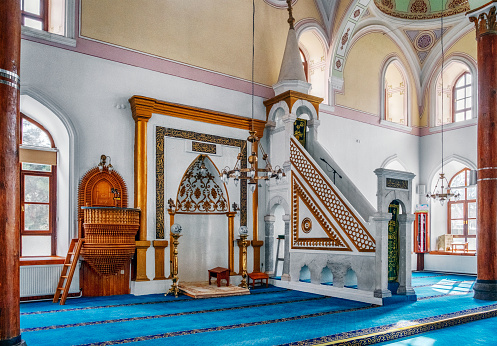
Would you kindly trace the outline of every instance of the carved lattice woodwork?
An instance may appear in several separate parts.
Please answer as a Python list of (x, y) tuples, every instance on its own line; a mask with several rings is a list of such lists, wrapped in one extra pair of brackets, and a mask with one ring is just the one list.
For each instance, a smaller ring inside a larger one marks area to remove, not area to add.
[[(115, 171), (110, 172), (107, 170), (100, 171), (98, 167), (94, 167), (87, 172), (80, 180), (78, 194), (78, 220), (83, 222), (83, 212), (81, 208), (83, 206), (88, 206), (115, 207), (126, 208), (127, 204), (128, 196), (126, 184), (120, 174)], [(111, 191), (112, 187), (117, 190), (120, 199), (114, 199), (114, 195)]]
[(88, 265), (96, 272), (101, 275), (114, 275), (119, 273), (129, 262), (135, 251), (135, 237), (139, 227), (140, 213), (138, 209), (126, 209), (128, 197), (126, 185), (120, 174), (114, 171), (110, 171), (106, 168), (101, 171), (97, 166), (87, 172), (80, 181), (78, 193), (78, 221), (81, 227), (79, 236), (86, 238), (81, 254)]
[(176, 213), (225, 213), (229, 211), (229, 202), (225, 196), (223, 190), (215, 180), (216, 176), (220, 176), (218, 171), (215, 177), (209, 170), (203, 175), (201, 171), (202, 163), (209, 161), (214, 167), (214, 165), (207, 156), (199, 155), (195, 161), (189, 166), (184, 175), (179, 187), (176, 202)]
[[(302, 184), (295, 176), (292, 176), (292, 199), (293, 215), (292, 222), (293, 226), (292, 237), (292, 248), (297, 249), (334, 250), (335, 251), (352, 251), (349, 246), (329, 219)], [(309, 218), (304, 219), (302, 224), (300, 223), (299, 202), (301, 200), (316, 219), (328, 237), (326, 238), (299, 238), (299, 226), (301, 226), (304, 233), (310, 233), (311, 229), (307, 232), (304, 224), (312, 224)]]
[(336, 192), (335, 190), (314, 165), (307, 158), (302, 150), (298, 146), (293, 138), (290, 145), (291, 157), (291, 162), (293, 166), (316, 195), (320, 201), (328, 210), (339, 226), (360, 252), (375, 252), (375, 243), (374, 239), (369, 233), (366, 228), (358, 218)]
[(96, 272), (102, 275), (113, 275), (118, 273), (129, 261), (133, 255), (135, 250), (135, 237), (140, 225), (140, 212), (136, 209), (127, 209), (104, 207), (83, 207), (84, 216), (85, 240), (84, 246), (82, 252), (83, 257)]

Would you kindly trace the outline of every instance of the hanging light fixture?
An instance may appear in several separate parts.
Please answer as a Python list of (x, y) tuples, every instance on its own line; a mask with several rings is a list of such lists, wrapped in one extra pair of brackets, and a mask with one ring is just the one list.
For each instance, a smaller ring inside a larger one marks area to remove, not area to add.
[[(96, 166), (98, 167), (100, 172), (104, 171), (102, 170), (107, 170), (110, 172), (114, 171), (113, 170), (113, 167), (111, 163), (111, 157), (106, 155), (101, 155), (101, 158), (99, 164)], [(109, 163), (107, 166), (107, 158)]]
[(444, 205), (445, 201), (449, 201), (452, 199), (458, 200), (460, 196), (459, 192), (453, 193), (450, 190), (450, 186), (448, 181), (444, 173), (443, 149), (444, 143), (443, 133), (444, 117), (443, 87), (444, 87), (443, 81), (444, 65), (445, 60), (444, 58), (444, 54), (443, 37), (444, 33), (443, 28), (443, 0), (442, 2), (441, 25), (441, 39), (440, 37), (441, 45), (442, 62), (441, 67), (441, 100), (442, 98), (441, 105), (441, 172), (438, 179), (434, 189), (432, 193), (425, 195), (427, 199), (431, 198), (437, 201), (439, 201), (442, 206)]
[[(273, 168), (270, 163), (268, 155), (264, 150), (254, 129), (254, 61), (255, 45), (254, 41), (255, 33), (255, 2), (253, 1), (253, 28), (252, 36), (253, 40), (252, 45), (252, 85), (251, 116), (252, 120), (251, 124), (251, 128), (247, 142), (251, 143), (251, 153), (247, 160), (251, 167), (245, 168), (241, 168), (242, 152), (245, 147), (246, 143), (237, 156), (237, 160), (233, 168), (225, 167), (220, 174), (221, 180), (225, 183), (229, 183), (229, 178), (233, 178), (235, 186), (238, 186), (239, 180), (248, 180), (248, 187), (252, 193), (256, 190), (258, 180), (268, 180), (272, 178), (276, 178), (276, 183), (279, 184), (286, 176), (283, 170), (278, 166)], [(258, 158), (256, 152), (258, 147), (262, 153), (262, 157), (266, 164), (264, 168), (258, 168), (257, 166)]]

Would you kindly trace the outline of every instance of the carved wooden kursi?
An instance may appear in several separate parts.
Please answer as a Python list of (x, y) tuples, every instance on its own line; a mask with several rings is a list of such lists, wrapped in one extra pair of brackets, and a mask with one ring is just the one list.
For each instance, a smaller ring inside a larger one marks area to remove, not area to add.
[(126, 209), (128, 197), (126, 185), (120, 175), (114, 171), (109, 171), (106, 166), (101, 172), (97, 166), (87, 172), (80, 181), (78, 197), (78, 210), (79, 236), (86, 239), (81, 253), (84, 259), (81, 271), (81, 286), (84, 296), (98, 296), (124, 294), (129, 294), (130, 260), (135, 251), (135, 238), (140, 226), (140, 209)]
[(82, 253), (83, 257), (94, 270), (101, 275), (112, 275), (116, 274), (125, 267), (133, 255), (135, 250), (135, 237), (140, 225), (140, 211), (135, 209), (104, 207), (82, 207), (84, 214), (84, 218), (85, 242)]
[[(84, 206), (101, 207), (115, 207), (126, 208), (128, 197), (126, 184), (120, 174), (114, 171), (109, 172), (107, 169), (100, 171), (98, 167), (94, 167), (87, 172), (80, 181), (78, 195), (78, 221), (83, 222), (83, 210), (80, 208)], [(114, 199), (114, 196), (111, 191), (112, 187), (117, 190), (120, 199)], [(84, 234), (80, 234), (79, 237), (84, 237)]]

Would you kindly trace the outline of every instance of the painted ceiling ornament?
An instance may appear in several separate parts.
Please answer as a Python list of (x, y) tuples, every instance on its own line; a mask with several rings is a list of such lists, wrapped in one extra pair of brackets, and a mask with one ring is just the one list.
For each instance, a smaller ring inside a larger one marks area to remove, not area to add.
[(430, 4), (428, 0), (411, 0), (408, 9), (409, 7), (409, 12), (414, 13), (427, 13), (430, 9)]
[(228, 211), (228, 203), (221, 188), (215, 181), (216, 176), (210, 173), (206, 168), (204, 161), (207, 158), (201, 154), (188, 169), (184, 175), (179, 188), (177, 196), (176, 211), (190, 213), (224, 213)]
[(379, 0), (381, 1), (381, 5), (389, 9), (393, 10), (395, 6), (394, 7), (394, 2), (391, 0)]
[(442, 10), (440, 10), (438, 5), (434, 2), (434, 6), (431, 6), (431, 2), (435, 0), (410, 0), (408, 5), (406, 7), (406, 2), (402, 0), (374, 0), (375, 5), (379, 10), (388, 15), (398, 18), (413, 20), (422, 20), (440, 18), (442, 15), (446, 17), (466, 12), (470, 9), (468, 0), (447, 0), (446, 7)]
[(341, 49), (343, 49), (343, 47), (347, 42), (349, 38), (349, 34), (350, 28), (348, 28), (345, 34), (342, 36), (341, 43), (342, 44)]

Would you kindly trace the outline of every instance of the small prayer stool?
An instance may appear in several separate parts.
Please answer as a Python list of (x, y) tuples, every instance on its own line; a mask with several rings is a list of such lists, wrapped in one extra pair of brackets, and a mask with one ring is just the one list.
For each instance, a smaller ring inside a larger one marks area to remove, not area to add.
[(211, 278), (214, 277), (217, 279), (217, 286), (220, 287), (220, 283), (222, 279), (225, 279), (227, 283), (226, 286), (230, 286), (229, 285), (230, 278), (229, 269), (221, 267), (218, 267), (208, 270), (209, 274), (209, 286), (211, 283)]
[(263, 284), (262, 280), (266, 279), (266, 287), (268, 287), (268, 280), (269, 276), (265, 273), (261, 272), (254, 272), (248, 274), (248, 285), (250, 285), (250, 279), (252, 279), (252, 286), (254, 289), (256, 281), (256, 280), (260, 280), (260, 284), (262, 285)]

